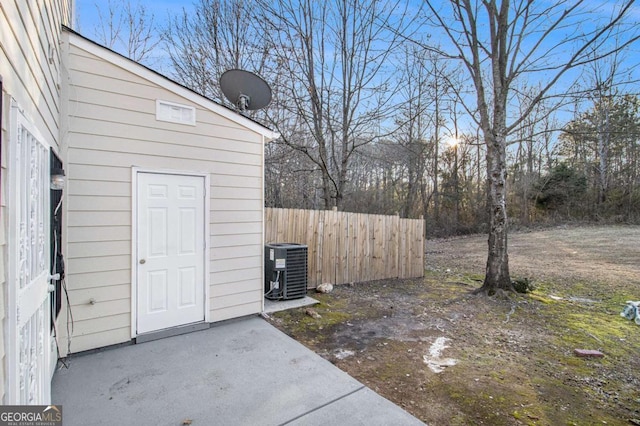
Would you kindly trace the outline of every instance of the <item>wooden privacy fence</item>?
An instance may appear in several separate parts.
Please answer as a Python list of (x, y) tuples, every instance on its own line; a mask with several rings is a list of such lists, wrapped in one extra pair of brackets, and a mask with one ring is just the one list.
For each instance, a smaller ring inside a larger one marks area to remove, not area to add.
[(324, 282), (339, 284), (390, 278), (405, 278), (422, 277), (424, 273), (424, 223), (422, 219), (402, 219), (398, 216), (388, 216), (329, 211), (267, 208), (265, 214), (265, 242), (270, 243), (291, 243), (306, 244), (308, 248), (308, 287), (313, 288)]

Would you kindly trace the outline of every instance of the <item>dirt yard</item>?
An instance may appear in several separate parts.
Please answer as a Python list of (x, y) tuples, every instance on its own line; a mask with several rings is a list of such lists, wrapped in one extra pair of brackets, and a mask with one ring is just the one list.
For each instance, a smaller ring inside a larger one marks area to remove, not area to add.
[[(322, 301), (312, 309), (322, 317), (314, 318), (301, 308), (272, 315), (271, 322), (368, 386), (430, 425), (640, 425), (640, 326), (619, 316), (626, 300), (640, 300), (640, 227), (579, 227), (512, 234), (510, 238), (510, 266), (512, 278), (529, 278), (537, 288), (531, 293), (498, 299), (471, 295), (470, 291), (480, 286), (486, 258), (486, 236), (428, 241), (425, 278), (409, 280), (388, 280), (339, 286), (329, 295), (312, 295)], [(598, 350), (605, 354), (603, 358), (582, 358), (574, 354), (575, 349)]]

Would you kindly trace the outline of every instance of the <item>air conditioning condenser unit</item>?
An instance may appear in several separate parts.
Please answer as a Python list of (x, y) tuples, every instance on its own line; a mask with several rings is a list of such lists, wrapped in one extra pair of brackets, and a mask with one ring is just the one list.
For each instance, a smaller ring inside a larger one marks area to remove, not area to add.
[(265, 297), (272, 300), (287, 300), (305, 297), (307, 290), (307, 285), (308, 249), (306, 245), (293, 243), (273, 243), (265, 245)]

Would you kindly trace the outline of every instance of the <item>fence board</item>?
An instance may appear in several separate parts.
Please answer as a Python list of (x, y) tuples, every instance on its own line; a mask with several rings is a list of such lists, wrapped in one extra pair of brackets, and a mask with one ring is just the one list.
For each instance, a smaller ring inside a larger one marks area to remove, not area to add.
[(322, 211), (266, 208), (265, 213), (265, 241), (269, 243), (284, 242), (306, 244), (308, 248), (308, 267), (309, 287), (313, 288), (324, 282), (339, 284), (390, 278), (405, 278), (422, 277), (424, 273), (424, 242), (423, 237), (424, 223), (423, 219), (401, 219), (397, 216), (371, 215), (333, 211)]
[(347, 237), (348, 246), (345, 255), (347, 262), (347, 274), (345, 277), (345, 282), (353, 282), (358, 273), (358, 244), (357, 235), (358, 215), (354, 214), (348, 222)]
[(377, 215), (372, 218), (374, 227), (373, 232), (373, 242), (372, 269), (374, 277), (387, 277), (385, 272), (383, 259), (385, 251), (385, 238), (384, 233), (385, 229), (384, 224), (384, 216)]

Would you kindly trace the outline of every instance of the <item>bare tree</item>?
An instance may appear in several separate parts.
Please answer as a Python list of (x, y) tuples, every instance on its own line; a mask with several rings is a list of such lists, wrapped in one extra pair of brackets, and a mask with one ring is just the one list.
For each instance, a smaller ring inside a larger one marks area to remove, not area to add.
[(268, 60), (268, 51), (261, 42), (258, 29), (253, 18), (255, 4), (241, 0), (201, 0), (194, 7), (193, 11), (184, 10), (182, 14), (171, 19), (164, 34), (165, 48), (169, 56), (175, 77), (182, 83), (200, 93), (224, 104), (225, 100), (218, 83), (220, 75), (226, 70), (239, 68), (262, 74)]
[(158, 47), (160, 40), (155, 24), (155, 18), (140, 1), (120, 0), (109, 0), (101, 5), (96, 4), (99, 21), (93, 32), (98, 42), (137, 62), (152, 66), (157, 65), (157, 61), (152, 56), (154, 50)]
[(433, 95), (435, 85), (436, 93), (438, 88), (438, 79), (432, 75), (429, 65), (428, 57), (433, 55), (412, 44), (406, 44), (399, 60), (401, 85), (397, 96), (401, 101), (396, 111), (395, 120), (397, 128), (393, 136), (396, 150), (402, 153), (402, 162), (407, 174), (403, 177), (406, 183), (406, 190), (400, 194), (403, 201), (401, 214), (405, 217), (417, 217), (421, 214), (427, 217), (429, 201), (433, 198), (437, 189), (437, 178), (434, 179), (433, 190), (427, 195), (427, 179), (431, 177), (427, 169), (432, 163), (437, 168), (437, 164), (433, 152), (435, 144), (432, 131), (437, 137), (439, 125), (436, 115), (441, 98)]
[[(548, 157), (549, 148), (554, 132), (558, 127), (553, 125), (553, 113), (556, 112), (555, 105), (550, 105), (549, 101), (543, 100), (528, 114), (518, 127), (512, 132), (509, 143), (515, 146), (515, 151), (511, 151), (514, 157), (511, 167), (510, 183), (512, 184), (512, 199), (517, 202), (516, 208), (511, 208), (512, 212), (519, 208), (520, 224), (529, 225), (533, 212), (530, 208), (533, 184), (539, 179), (542, 167), (543, 153), (546, 149)], [(536, 86), (532, 87), (526, 85), (517, 89), (516, 96), (518, 100), (517, 105), (520, 111), (527, 110), (530, 100), (534, 99), (540, 88)]]
[(400, 1), (377, 0), (337, 0), (322, 2), (311, 0), (260, 1), (264, 16), (258, 20), (266, 24), (263, 33), (280, 70), (286, 74), (275, 84), (284, 97), (281, 106), (290, 113), (286, 124), (279, 120), (273, 120), (284, 140), (290, 147), (304, 153), (317, 166), (322, 178), (322, 189), (325, 208), (337, 207), (342, 210), (350, 162), (356, 150), (380, 137), (380, 124), (389, 116), (392, 109), (391, 102), (395, 86), (385, 68), (390, 62), (391, 54), (400, 39), (395, 32), (388, 30), (388, 26), (402, 29), (405, 7)]
[(593, 104), (589, 110), (576, 115), (575, 119), (568, 123), (563, 130), (558, 149), (565, 160), (566, 166), (574, 172), (584, 177), (590, 191), (589, 196), (576, 200), (568, 200), (578, 204), (582, 213), (595, 219), (637, 221), (638, 202), (639, 196), (637, 174), (637, 149), (640, 138), (640, 100), (636, 94), (621, 94), (616, 95), (596, 96), (592, 98)]
[[(628, 70), (622, 70), (622, 57), (620, 52), (616, 51), (615, 53), (602, 60), (591, 62), (588, 67), (589, 71), (586, 76), (587, 83), (587, 98), (592, 102), (597, 139), (596, 150), (598, 162), (596, 168), (598, 178), (597, 183), (597, 206), (605, 202), (609, 187), (610, 163), (610, 148), (612, 144), (612, 135), (614, 131), (612, 127), (612, 115), (616, 105), (616, 98), (619, 93), (620, 83), (624, 81)], [(599, 56), (598, 49), (594, 48), (591, 54), (594, 58)]]
[[(619, 40), (625, 40), (609, 49), (598, 50), (604, 55), (625, 48), (638, 39), (637, 29), (622, 26), (634, 2), (630, 0), (618, 4), (610, 16), (602, 17), (602, 12), (587, 10), (588, 2), (583, 0), (548, 3), (519, 0), (512, 2), (508, 0), (463, 0), (444, 3), (426, 0), (431, 22), (450, 41), (451, 49), (437, 49), (439, 53), (449, 58), (461, 61), (475, 87), (475, 104), (487, 151), (488, 199), (490, 222), (485, 280), (483, 286), (476, 291), (492, 295), (499, 289), (512, 290), (508, 261), (506, 151), (508, 135), (521, 124), (543, 99), (551, 95), (553, 90), (571, 70), (594, 60), (588, 55), (592, 46), (604, 44), (614, 31), (621, 34)], [(513, 89), (518, 79), (540, 79), (540, 92), (532, 99), (527, 107), (519, 111), (513, 107)]]

